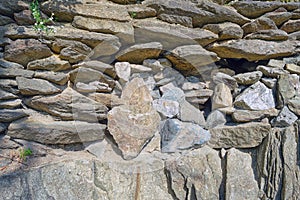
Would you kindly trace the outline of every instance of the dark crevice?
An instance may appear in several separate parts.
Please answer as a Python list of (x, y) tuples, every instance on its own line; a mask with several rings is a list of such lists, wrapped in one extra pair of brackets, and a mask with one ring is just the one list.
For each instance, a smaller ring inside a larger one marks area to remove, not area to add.
[(193, 184), (191, 188), (190, 199), (191, 200), (197, 200), (196, 191), (194, 184)]
[(172, 180), (170, 171), (169, 171), (166, 169), (164, 169), (164, 172), (167, 178), (167, 181), (168, 193), (172, 196), (173, 200), (179, 200), (179, 197), (178, 199), (172, 187)]
[(221, 184), (219, 190), (219, 200), (225, 200), (226, 196), (226, 180), (227, 176), (226, 178), (227, 170), (227, 152), (226, 155), (221, 160), (222, 175), (222, 179)]

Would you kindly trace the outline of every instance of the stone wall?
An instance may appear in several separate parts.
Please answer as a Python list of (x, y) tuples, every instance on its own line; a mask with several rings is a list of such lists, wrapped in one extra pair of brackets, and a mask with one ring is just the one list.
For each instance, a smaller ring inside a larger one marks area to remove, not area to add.
[[(34, 21), (29, 10), (28, 1), (11, 0), (0, 2), (0, 186), (0, 199), (56, 199), (103, 199), (154, 200), (215, 199), (227, 200), (256, 199), (269, 200), (274, 199), (297, 200), (300, 195), (300, 145), (299, 141), (300, 91), (300, 4), (295, 2), (288, 3), (253, 1), (238, 1), (223, 5), (201, 0), (144, 0), (141, 5), (132, 0), (52, 0), (39, 2), (44, 16), (54, 14), (58, 21), (50, 25), (55, 30), (48, 34), (38, 34), (33, 27)], [(22, 156), (22, 151), (29, 148), (33, 151), (31, 156)]]

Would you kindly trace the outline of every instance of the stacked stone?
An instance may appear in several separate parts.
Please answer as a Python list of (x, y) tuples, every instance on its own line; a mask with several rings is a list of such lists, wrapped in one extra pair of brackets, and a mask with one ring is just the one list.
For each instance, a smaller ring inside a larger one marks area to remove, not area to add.
[[(141, 4), (126, 0), (98, 0), (73, 2), (54, 0), (41, 2), (41, 10), (48, 15), (52, 13), (58, 18), (53, 33), (40, 35), (34, 31), (32, 18), (26, 2), (12, 0), (0, 3), (0, 134), (0, 152), (6, 155), (13, 149), (29, 146), (35, 151), (38, 163), (47, 163), (51, 159), (62, 157), (58, 164), (44, 167), (42, 172), (31, 170), (33, 176), (22, 174), (22, 178), (36, 182), (35, 176), (47, 176), (54, 173), (57, 165), (64, 164), (75, 173), (68, 176), (66, 168), (59, 168), (66, 180), (78, 179), (77, 174), (84, 174), (82, 179), (71, 188), (64, 188), (69, 191), (68, 198), (58, 191), (54, 194), (54, 199), (131, 199), (256, 199), (297, 199), (300, 194), (299, 146), (300, 86), (300, 41), (300, 3), (240, 1), (223, 6), (207, 1), (146, 0)], [(19, 176), (13, 174), (0, 179), (0, 194), (12, 186), (11, 181), (17, 184)], [(97, 159), (85, 152), (75, 152), (57, 151), (58, 147), (85, 150), (95, 155)], [(14, 165), (13, 161), (6, 158), (0, 162), (0, 168)], [(134, 184), (132, 173), (137, 174), (136, 179), (142, 177), (142, 187)], [(49, 192), (40, 187), (40, 198), (49, 198)], [(49, 178), (44, 178), (45, 185), (58, 190), (59, 184), (52, 186)], [(76, 187), (84, 188), (78, 196)], [(25, 188), (27, 182), (15, 188)], [(32, 191), (27, 190), (24, 195), (31, 195)], [(90, 176), (94, 176), (94, 182), (90, 183)], [(126, 169), (131, 165), (138, 169)], [(9, 193), (16, 199), (18, 194)], [(120, 184), (119, 178), (127, 180)], [(86, 158), (76, 158), (76, 154)], [(75, 160), (67, 161), (68, 157)]]

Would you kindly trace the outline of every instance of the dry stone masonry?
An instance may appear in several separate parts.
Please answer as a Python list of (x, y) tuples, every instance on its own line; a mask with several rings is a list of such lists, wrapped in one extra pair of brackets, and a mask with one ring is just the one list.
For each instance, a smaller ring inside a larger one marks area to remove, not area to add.
[[(57, 19), (54, 24), (48, 24), (55, 30), (49, 34), (36, 32), (33, 26), (35, 22), (29, 8), (29, 0), (2, 0), (0, 4), (0, 199), (17, 200), (63, 200), (67, 199), (86, 200), (114, 200), (118, 199), (131, 200), (258, 200), (300, 200), (300, 3), (295, 1), (285, 3), (277, 1), (165, 0), (44, 0), (39, 2), (42, 16), (47, 17), (53, 13)], [(24, 155), (25, 149), (31, 149), (31, 155)]]

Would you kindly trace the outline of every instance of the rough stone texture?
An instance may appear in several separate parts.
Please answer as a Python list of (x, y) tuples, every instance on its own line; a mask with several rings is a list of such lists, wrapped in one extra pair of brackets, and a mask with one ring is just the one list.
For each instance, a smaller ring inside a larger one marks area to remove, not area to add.
[(235, 75), (234, 77), (236, 80), (238, 84), (247, 85), (251, 85), (255, 83), (260, 80), (263, 74), (259, 71), (254, 71), (256, 72), (251, 72)]
[(55, 116), (59, 117), (64, 120), (76, 120), (92, 122), (98, 122), (98, 120), (105, 119), (108, 110), (106, 106), (98, 102), (92, 100), (79, 93), (69, 87), (60, 94), (54, 96), (46, 97), (34, 97), (26, 101), (26, 104), (35, 109), (43, 111)]
[(240, 39), (242, 38), (244, 33), (242, 28), (237, 24), (229, 22), (223, 22), (225, 23), (217, 24), (208, 24), (204, 26), (203, 27), (203, 28), (213, 32), (214, 33), (219, 35), (219, 39), (218, 40), (238, 39)]
[(223, 58), (242, 58), (246, 59), (250, 61), (264, 60), (274, 58), (286, 56), (290, 56), (295, 54), (296, 44), (294, 41), (288, 41), (278, 42), (259, 40), (256, 39), (252, 40), (245, 40), (242, 39), (238, 40), (233, 40), (214, 44), (207, 49), (214, 52), (220, 57)]
[(148, 7), (146, 7), (142, 5), (128, 5), (127, 8), (128, 13), (130, 14), (132, 18), (137, 19), (141, 19), (151, 17), (155, 17), (156, 15), (157, 14), (155, 9)]
[(88, 97), (93, 100), (105, 105), (106, 106), (110, 108), (124, 104), (123, 103), (123, 101), (117, 96), (113, 94), (99, 93), (91, 93), (93, 94), (89, 94)]
[(300, 116), (300, 97), (296, 96), (295, 98), (289, 100), (288, 103), (288, 108), (297, 115)]
[(9, 61), (15, 62), (24, 65), (22, 66), (26, 66), (28, 62), (39, 59), (47, 57), (52, 55), (52, 53), (48, 47), (47, 46), (47, 45), (41, 43), (40, 41), (32, 39), (27, 39), (23, 40), (19, 40), (13, 41), (8, 45), (5, 48), (4, 58)]
[(151, 43), (141, 44), (137, 44), (130, 47), (120, 52), (116, 55), (117, 60), (126, 62), (135, 63), (141, 63), (146, 59), (154, 58), (158, 58), (163, 48), (162, 44), (161, 44), (158, 42), (153, 42)]
[(273, 117), (277, 116), (279, 112), (277, 109), (273, 108), (265, 110), (252, 111), (250, 110), (235, 110), (232, 115), (233, 120), (237, 122), (249, 122), (257, 120), (260, 120), (267, 117)]
[(252, 122), (248, 123), (242, 124), (235, 126), (220, 126), (210, 129), (211, 136), (211, 140), (209, 141), (209, 145), (214, 148), (233, 148), (231, 147), (240, 148), (248, 148), (255, 147), (261, 144), (262, 140), (268, 135), (271, 129), (271, 128), (270, 124), (255, 122)]
[(11, 19), (11, 18), (6, 16), (0, 15), (0, 26), (6, 25), (7, 24), (15, 22)]
[(150, 140), (158, 130), (160, 119), (159, 114), (153, 109), (151, 105), (152, 99), (150, 92), (144, 82), (142, 78), (135, 78), (128, 83), (122, 93), (122, 99), (125, 104), (114, 108), (108, 113), (108, 129), (114, 138), (118, 146), (122, 153), (124, 159), (128, 160), (137, 157), (147, 142), (151, 141)]
[(229, 87), (224, 84), (225, 83), (220, 83), (215, 87), (214, 94), (212, 98), (212, 110), (214, 110), (218, 108), (231, 107), (232, 105), (232, 95)]
[(75, 47), (69, 46), (70, 47), (63, 48), (60, 52), (59, 58), (63, 60), (67, 60), (69, 63), (74, 64), (75, 64), (86, 59), (87, 59), (87, 55), (91, 52), (91, 49), (88, 50), (88, 51), (80, 49)]
[(158, 99), (153, 101), (153, 107), (160, 113), (169, 118), (171, 118), (178, 114), (179, 112), (179, 103), (175, 101), (164, 99)]
[(207, 123), (206, 127), (209, 129), (219, 126), (225, 125), (226, 121), (226, 117), (225, 116), (222, 112), (218, 110), (216, 110), (212, 111), (208, 116), (207, 119)]
[(289, 75), (290, 74), (286, 74), (280, 76), (277, 83), (278, 99), (278, 104), (281, 106), (285, 104), (291, 99), (297, 95), (299, 95), (299, 91), (300, 85), (299, 78), (300, 77), (295, 74)]
[(115, 34), (125, 42), (128, 43), (133, 43), (134, 41), (134, 30), (132, 25), (128, 23), (125, 23), (113, 21), (99, 19), (87, 18), (79, 16), (75, 16), (72, 25), (77, 28), (88, 30), (93, 32), (97, 32), (111, 34)]
[(297, 32), (295, 31), (300, 31), (300, 19), (296, 20), (290, 20), (283, 24), (281, 27), (282, 30), (288, 33)]
[(275, 78), (280, 77), (278, 76), (286, 74), (289, 72), (285, 70), (280, 68), (269, 67), (261, 65), (260, 65), (256, 68), (259, 72), (260, 70), (264, 75), (268, 77)]
[(45, 80), (39, 79), (30, 79), (22, 77), (17, 77), (16, 80), (17, 80), (18, 88), (23, 95), (39, 95), (37, 94), (43, 95), (54, 94), (62, 91), (61, 90), (61, 89), (52, 84)]
[(213, 81), (215, 84), (219, 84), (223, 83), (231, 89), (229, 90), (233, 90), (236, 89), (238, 85), (236, 80), (231, 76), (233, 75), (229, 75), (221, 72), (217, 72), (217, 73), (213, 75)]
[(290, 72), (290, 73), (294, 73), (300, 75), (300, 66), (299, 65), (291, 64), (286, 64), (286, 70)]
[[(14, 13), (14, 19), (17, 23), (19, 25), (33, 25), (35, 23), (35, 19), (33, 18), (32, 13), (30, 10), (24, 10), (18, 13)], [(43, 13), (42, 16), (46, 18), (47, 16), (46, 17)]]
[(113, 66), (110, 65), (100, 61), (94, 60), (88, 60), (83, 62), (82, 62), (78, 64), (71, 66), (74, 68), (83, 67), (93, 69), (101, 72), (105, 74), (111, 76), (109, 77), (115, 78), (116, 74), (116, 72), (114, 70)]
[(126, 62), (119, 62), (115, 63), (115, 70), (117, 75), (120, 79), (121, 81), (125, 81), (125, 82), (129, 81), (129, 80), (131, 73), (131, 67), (130, 63)]
[(268, 109), (276, 107), (275, 106), (275, 101), (273, 95), (272, 90), (267, 88), (263, 83), (259, 82), (257, 82), (245, 90), (239, 95), (235, 98), (234, 105), (239, 108), (251, 110), (264, 110)]
[(202, 111), (199, 111), (201, 110), (188, 102), (189, 101), (183, 100), (185, 101), (180, 102), (180, 109), (178, 115), (178, 119), (179, 119), (184, 122), (189, 122), (197, 124), (201, 126), (205, 126), (206, 122)]
[(272, 12), (267, 13), (262, 16), (269, 18), (275, 22), (275, 23), (278, 27), (282, 25), (283, 23), (287, 21), (292, 17), (292, 13), (288, 12), (287, 11), (287, 10), (281, 7), (281, 8), (278, 9)]
[(248, 33), (253, 33), (264, 30), (275, 29), (276, 31), (277, 27), (273, 20), (270, 19), (265, 17), (260, 17), (255, 20), (248, 23), (244, 25), (243, 25), (242, 29), (243, 29), (245, 35), (250, 34)]
[(70, 69), (71, 67), (70, 63), (67, 61), (60, 60), (58, 57), (53, 55), (53, 56), (46, 58), (38, 60), (35, 60), (28, 63), (27, 68), (27, 69), (32, 70), (42, 70), (57, 71), (61, 71)]
[(247, 39), (257, 39), (269, 41), (284, 41), (288, 39), (289, 37), (289, 36), (285, 31), (279, 30), (263, 30), (253, 33), (249, 34), (244, 38)]
[(201, 72), (201, 67), (215, 62), (219, 59), (215, 53), (207, 51), (199, 45), (187, 45), (185, 46), (181, 46), (176, 48), (171, 51), (171, 54), (166, 55), (166, 59), (167, 57), (173, 64), (177, 70), (183, 72), (181, 73), (189, 75), (192, 74), (197, 74)]
[(201, 199), (201, 198), (210, 200), (219, 199), (219, 190), (221, 185), (222, 177), (221, 159), (220, 158), (217, 151), (216, 151), (206, 146), (205, 147), (198, 149), (192, 151), (186, 154), (182, 155), (176, 159), (172, 160), (168, 160), (166, 166), (169, 176), (171, 188), (173, 193), (177, 199), (185, 199), (187, 196), (189, 200), (194, 198)]
[(293, 112), (291, 112), (287, 106), (284, 106), (280, 113), (279, 114), (274, 120), (272, 124), (273, 126), (280, 127), (287, 127), (293, 124), (298, 118)]
[(0, 78), (13, 78), (21, 76), (22, 77), (28, 78), (32, 78), (34, 74), (34, 72), (26, 70), (19, 68), (12, 67), (8, 68), (1, 68), (0, 66)]
[(11, 122), (13, 121), (27, 116), (27, 115), (22, 109), (12, 110), (7, 109), (4, 109), (0, 110), (0, 122)]
[(4, 100), (13, 99), (19, 98), (17, 96), (4, 90), (0, 89), (0, 100)]
[(53, 83), (60, 85), (65, 85), (67, 83), (68, 79), (68, 75), (64, 73), (60, 72), (46, 71), (36, 71), (34, 74), (34, 78), (38, 78), (47, 80)]
[(20, 99), (16, 99), (12, 100), (0, 101), (0, 108), (9, 109), (20, 108), (21, 106), (21, 104), (22, 100)]
[(238, 200), (239, 199), (258, 199), (259, 195), (259, 191), (258, 184), (255, 179), (255, 176), (252, 167), (252, 159), (250, 155), (242, 152), (234, 148), (229, 150), (227, 154), (226, 171), (226, 199)]
[(210, 137), (210, 133), (206, 130), (205, 130), (198, 125), (190, 123), (182, 122), (176, 119), (169, 119), (165, 121), (163, 126), (160, 131), (161, 137), (161, 143), (162, 147), (161, 148), (162, 152), (167, 153), (171, 153), (184, 150), (191, 149), (191, 148), (203, 145), (209, 141)]
[(107, 84), (99, 81), (94, 81), (92, 82), (87, 83), (77, 82), (75, 85), (76, 90), (82, 93), (100, 92), (112, 92), (112, 88)]

